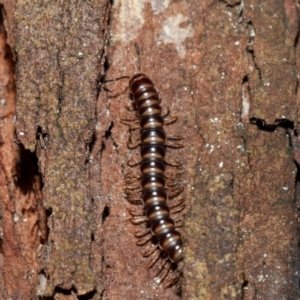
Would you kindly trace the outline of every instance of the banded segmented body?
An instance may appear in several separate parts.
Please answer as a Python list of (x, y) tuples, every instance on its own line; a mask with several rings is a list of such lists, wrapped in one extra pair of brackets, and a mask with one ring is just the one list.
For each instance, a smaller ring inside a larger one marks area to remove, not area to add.
[(164, 118), (162, 115), (162, 110), (158, 93), (153, 83), (148, 76), (139, 73), (133, 76), (129, 82), (129, 86), (138, 114), (140, 125), (141, 147), (141, 171), (142, 175), (141, 179), (142, 193), (142, 197), (145, 213), (151, 228), (151, 233), (157, 238), (159, 247), (166, 253), (172, 262), (177, 263), (183, 259), (181, 234), (176, 230), (174, 221), (170, 216), (170, 209), (167, 203), (168, 198), (165, 186), (165, 159), (166, 135), (164, 129)]

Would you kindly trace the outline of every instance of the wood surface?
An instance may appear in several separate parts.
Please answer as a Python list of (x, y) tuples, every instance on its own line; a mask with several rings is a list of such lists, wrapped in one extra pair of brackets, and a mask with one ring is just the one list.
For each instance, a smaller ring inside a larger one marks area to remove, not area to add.
[[(294, 122), (297, 135), (298, 123), (300, 55), (299, 48), (299, 2), (294, 0), (170, 1), (110, 1), (102, 0), (80, 1), (6, 1), (1, 4), (2, 15), (0, 41), (0, 299), (110, 299), (152, 299), (212, 299), (300, 299), (299, 284), (299, 181), (298, 166), (294, 162), (300, 150), (296, 147), (292, 148), (285, 128), (270, 131), (262, 130), (248, 121), (251, 116), (261, 118), (270, 124), (279, 118), (286, 118)], [(133, 115), (124, 108), (130, 104), (127, 79), (105, 82), (123, 76), (131, 76), (138, 72), (145, 73), (154, 81), (162, 100), (162, 106), (179, 119), (165, 128), (169, 137), (183, 136), (184, 148), (168, 150), (166, 159), (171, 162), (181, 161), (185, 172), (178, 181), (186, 187), (180, 197), (185, 197), (186, 213), (182, 230), (185, 256), (182, 281), (166, 290), (152, 279), (153, 271), (147, 267), (148, 259), (142, 256), (143, 247), (137, 246), (134, 234), (138, 228), (130, 222), (132, 205), (126, 200), (124, 175), (129, 171), (128, 160), (138, 160), (139, 149), (128, 150), (129, 127), (122, 123), (124, 116)], [(137, 42), (142, 53), (138, 56), (134, 46)], [(138, 71), (138, 58), (142, 65)]]

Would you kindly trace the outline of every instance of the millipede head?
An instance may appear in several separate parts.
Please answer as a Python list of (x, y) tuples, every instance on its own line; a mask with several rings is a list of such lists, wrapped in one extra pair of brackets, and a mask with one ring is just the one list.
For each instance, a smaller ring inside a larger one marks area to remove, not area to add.
[(133, 95), (134, 96), (137, 90), (139, 90), (142, 86), (143, 88), (145, 84), (148, 85), (154, 86), (154, 83), (150, 80), (148, 76), (142, 73), (136, 73), (129, 81), (129, 86), (130, 90)]
[(142, 78), (147, 77), (147, 78), (149, 77), (142, 73), (138, 73), (134, 75), (130, 78), (129, 82), (129, 86), (130, 88), (133, 83), (134, 82)]

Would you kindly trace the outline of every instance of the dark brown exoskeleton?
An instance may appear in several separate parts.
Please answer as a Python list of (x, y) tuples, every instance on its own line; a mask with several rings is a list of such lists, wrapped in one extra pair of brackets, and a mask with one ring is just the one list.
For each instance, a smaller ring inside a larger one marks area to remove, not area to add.
[(179, 263), (183, 259), (182, 242), (181, 234), (176, 230), (174, 221), (170, 215), (170, 208), (167, 202), (168, 198), (165, 185), (165, 158), (166, 136), (164, 129), (164, 118), (162, 115), (162, 110), (158, 93), (152, 81), (144, 74), (138, 73), (131, 78), (129, 82), (129, 86), (134, 102), (135, 108), (137, 109), (140, 126), (141, 160), (140, 166), (142, 175), (141, 177), (142, 199), (145, 213), (151, 229), (151, 233), (156, 237), (159, 246), (168, 256), (171, 261), (175, 263)]
[[(182, 239), (181, 235), (177, 228), (182, 226), (182, 218), (185, 208), (184, 199), (175, 199), (183, 190), (181, 179), (182, 172), (172, 172), (170, 177), (166, 165), (172, 166), (181, 169), (181, 164), (167, 162), (165, 158), (166, 147), (177, 148), (183, 147), (175, 140), (181, 140), (181, 137), (166, 138), (164, 126), (176, 121), (177, 117), (169, 118), (168, 111), (164, 113), (160, 104), (161, 100), (154, 84), (148, 76), (138, 72), (133, 77), (125, 76), (105, 81), (109, 82), (128, 78), (130, 92), (135, 114), (134, 119), (126, 113), (121, 119), (123, 124), (129, 125), (130, 130), (129, 149), (135, 149), (140, 146), (140, 157), (133, 162), (128, 162), (129, 167), (140, 166), (140, 173), (132, 170), (125, 175), (126, 189), (126, 197), (129, 203), (143, 206), (128, 210), (132, 216), (131, 222), (136, 225), (145, 225), (143, 229), (137, 231), (134, 235), (138, 238), (137, 245), (146, 247), (142, 255), (149, 258), (148, 267), (154, 269), (155, 276), (159, 284), (163, 282), (165, 287), (170, 287), (176, 284), (182, 275), (176, 266), (183, 260)], [(140, 50), (137, 44), (135, 45), (138, 56), (138, 70), (140, 70)], [(156, 263), (162, 258), (162, 264)], [(164, 266), (169, 263), (169, 267)], [(127, 109), (132, 112), (131, 108)]]

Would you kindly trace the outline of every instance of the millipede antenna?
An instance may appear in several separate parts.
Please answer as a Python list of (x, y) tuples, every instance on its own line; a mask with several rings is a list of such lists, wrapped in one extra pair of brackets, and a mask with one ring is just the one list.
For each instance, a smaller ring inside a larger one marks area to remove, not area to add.
[(122, 77), (118, 77), (113, 79), (105, 80), (104, 83), (110, 82), (117, 81), (121, 79), (132, 78), (129, 76), (120, 76)]
[(140, 48), (137, 42), (135, 42), (134, 45), (136, 50), (137, 56), (138, 57), (137, 60), (137, 64), (138, 68), (137, 73), (139, 73), (141, 69), (141, 53)]

